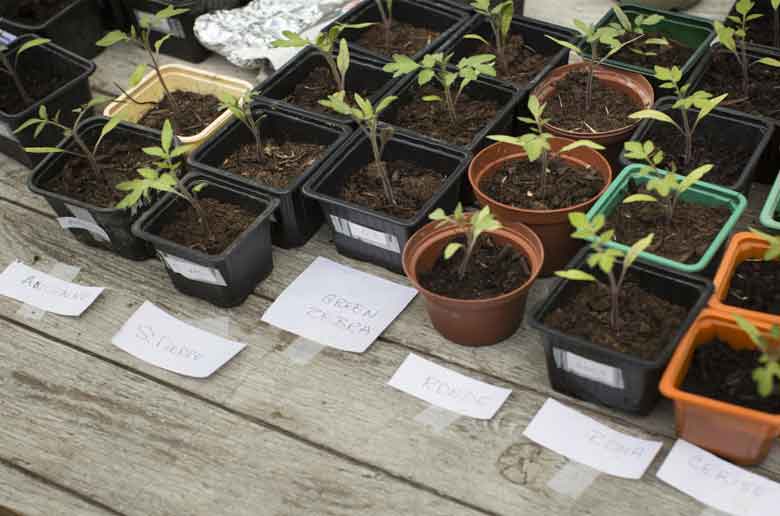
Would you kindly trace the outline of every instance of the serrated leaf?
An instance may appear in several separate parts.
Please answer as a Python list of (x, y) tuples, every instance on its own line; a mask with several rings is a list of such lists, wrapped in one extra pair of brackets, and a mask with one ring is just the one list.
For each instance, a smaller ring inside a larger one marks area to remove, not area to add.
[(642, 252), (651, 245), (654, 237), (653, 233), (650, 234), (639, 240), (630, 247), (625, 256), (623, 266), (625, 268), (630, 268)]
[(117, 30), (116, 31), (112, 31), (104, 35), (101, 39), (96, 42), (96, 45), (100, 47), (109, 47), (117, 43), (122, 41), (126, 41), (129, 37), (124, 32)]
[(556, 271), (555, 275), (559, 277), (574, 281), (588, 281), (593, 282), (597, 281), (595, 276), (580, 270), (576, 269), (571, 269), (569, 270)]

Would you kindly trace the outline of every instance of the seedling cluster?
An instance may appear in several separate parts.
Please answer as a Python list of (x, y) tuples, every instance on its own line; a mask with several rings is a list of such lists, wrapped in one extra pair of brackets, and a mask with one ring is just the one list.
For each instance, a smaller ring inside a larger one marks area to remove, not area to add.
[(733, 315), (734, 319), (739, 326), (762, 353), (759, 359), (759, 365), (753, 370), (752, 377), (756, 384), (756, 388), (759, 395), (765, 398), (777, 392), (776, 381), (780, 386), (780, 325), (773, 324), (768, 334), (763, 334), (748, 320), (738, 315)]
[(223, 93), (219, 95), (220, 103), (220, 109), (230, 111), (252, 134), (255, 144), (255, 156), (258, 163), (264, 163), (266, 159), (275, 160), (272, 154), (266, 154), (261, 128), (261, 124), (266, 115), (255, 116), (253, 112), (251, 104), (253, 99), (257, 96), (258, 92), (254, 90), (247, 90), (242, 96), (238, 98), (228, 93)]
[(482, 15), (488, 20), (493, 36), (493, 44), (478, 34), (467, 34), (463, 39), (474, 39), (482, 42), (494, 51), (499, 68), (503, 73), (507, 73), (509, 68), (509, 59), (507, 53), (507, 49), (509, 42), (512, 19), (514, 14), (514, 0), (507, 0), (492, 7), (490, 0), (476, 0), (470, 4), (478, 13)]
[[(632, 21), (619, 5), (614, 5), (613, 10), (618, 21), (609, 24), (616, 32), (616, 38), (627, 34), (630, 39), (646, 35), (648, 30), (651, 30), (665, 19), (662, 15), (658, 14), (644, 15), (646, 14), (637, 14)], [(641, 45), (648, 46), (666, 47), (670, 45), (669, 41), (663, 37), (658, 38), (646, 38), (641, 41)], [(630, 51), (637, 54), (647, 56), (656, 56), (657, 52), (650, 50), (644, 50), (637, 48), (629, 48)]]

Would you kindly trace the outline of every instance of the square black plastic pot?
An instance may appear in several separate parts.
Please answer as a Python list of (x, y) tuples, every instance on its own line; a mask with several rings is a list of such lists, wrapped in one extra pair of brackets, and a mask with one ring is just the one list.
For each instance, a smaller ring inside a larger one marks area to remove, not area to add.
[(22, 34), (33, 33), (50, 39), (55, 43), (76, 54), (85, 58), (90, 59), (99, 54), (103, 49), (94, 44), (104, 35), (104, 25), (99, 3), (94, 0), (74, 0), (59, 12), (44, 22), (32, 25), (27, 24), (7, 18), (0, 18), (0, 28), (15, 34)]
[[(720, 185), (744, 194), (748, 197), (754, 176), (759, 166), (767, 157), (770, 152), (769, 145), (774, 135), (775, 126), (766, 119), (725, 108), (716, 108), (701, 123), (697, 130), (712, 138), (716, 138), (723, 141), (723, 145), (735, 147), (739, 144), (753, 148), (753, 152), (750, 158), (745, 164), (736, 182), (729, 185)], [(644, 141), (651, 130), (660, 124), (665, 130), (677, 132), (677, 129), (670, 125), (648, 119), (642, 121), (630, 139), (636, 141)], [(672, 97), (662, 97), (655, 102), (654, 109), (670, 114), (679, 123), (679, 110), (671, 108), (676, 100)], [(625, 157), (625, 151), (621, 151), (620, 161), (623, 166), (628, 166), (634, 162)], [(679, 144), (684, 146), (684, 140), (680, 134)], [(693, 120), (698, 113), (697, 109), (693, 109)]]
[[(761, 42), (755, 41), (750, 41), (751, 45), (763, 49), (777, 52), (780, 48), (772, 46), (773, 30), (771, 26), (774, 13), (769, 0), (755, 2), (755, 6), (751, 10), (751, 14), (763, 14), (762, 18), (752, 21), (748, 33), (749, 37), (762, 36)], [(722, 21), (726, 23), (728, 19), (727, 16), (739, 16), (735, 7), (738, 0), (734, 2), (728, 14)], [(769, 27), (761, 27), (764, 22), (768, 22)], [(734, 26), (733, 22), (728, 21), (729, 25)]]
[[(76, 119), (72, 109), (88, 102), (91, 98), (89, 78), (96, 68), (94, 63), (72, 53), (57, 45), (51, 43), (32, 48), (23, 53), (19, 59), (19, 67), (30, 66), (49, 70), (72, 78), (65, 84), (24, 110), (14, 113), (0, 112), (0, 152), (31, 168), (43, 159), (43, 155), (32, 155), (25, 152), (23, 147), (55, 147), (62, 139), (62, 131), (49, 125), (34, 139), (35, 128), (29, 128), (18, 134), (14, 134), (15, 130), (30, 118), (36, 116), (41, 105), (45, 105), (52, 117), (57, 111), (61, 111), (61, 121), (69, 125)], [(13, 55), (21, 45), (38, 36), (32, 35), (25, 35), (16, 39), (5, 53)]]
[(217, 177), (243, 186), (251, 191), (258, 191), (275, 198), (279, 201), (279, 206), (273, 215), (271, 227), (273, 244), (285, 248), (297, 247), (305, 244), (323, 223), (322, 211), (318, 202), (303, 195), (303, 184), (318, 171), (331, 153), (343, 144), (352, 131), (347, 126), (335, 124), (306, 115), (273, 109), (257, 104), (253, 109), (254, 116), (264, 116), (261, 123), (261, 133), (266, 138), (272, 138), (278, 141), (290, 141), (304, 143), (314, 143), (326, 146), (321, 159), (301, 170), (301, 174), (285, 188), (276, 188), (262, 184), (220, 168), (225, 158), (241, 146), (254, 143), (254, 137), (244, 124), (234, 119), (190, 155), (188, 161), (191, 170), (200, 172), (210, 177)]
[[(209, 184), (198, 194), (199, 198), (211, 198), (235, 204), (259, 212), (258, 217), (243, 233), (220, 254), (210, 255), (178, 244), (158, 236), (160, 229), (171, 214), (184, 200), (172, 194), (166, 194), (135, 222), (132, 228), (134, 235), (149, 243), (159, 254), (175, 287), (184, 294), (205, 300), (217, 306), (227, 308), (241, 305), (260, 282), (270, 274), (273, 268), (271, 234), (271, 216), (278, 205), (278, 201), (259, 192), (251, 192), (217, 179), (193, 172), (182, 179), (187, 188), (197, 182), (205, 181)], [(204, 271), (210, 275), (220, 280), (204, 280)], [(173, 266), (173, 259), (179, 265)]]
[(362, 131), (355, 131), (341, 148), (334, 152), (319, 174), (308, 181), (303, 188), (304, 195), (317, 200), (321, 205), (327, 221), (333, 230), (334, 240), (339, 253), (357, 259), (370, 262), (402, 274), (401, 253), (407, 241), (415, 231), (428, 222), (427, 215), (439, 206), (449, 213), (459, 200), (461, 186), (471, 155), (465, 151), (432, 145), (399, 133), (387, 144), (385, 155), (395, 160), (404, 160), (441, 172), (446, 178), (438, 191), (419, 211), (413, 218), (405, 220), (344, 201), (338, 195), (349, 176), (356, 173), (373, 159), (369, 140)]
[[(259, 85), (255, 89), (263, 99), (276, 101), (286, 109), (295, 112), (307, 114), (336, 123), (352, 123), (347, 117), (339, 115), (324, 108), (322, 112), (314, 112), (290, 103), (285, 100), (292, 94), (298, 85), (305, 82), (313, 70), (321, 66), (327, 66), (324, 58), (315, 48), (308, 47), (303, 49), (291, 60)], [(364, 57), (359, 54), (352, 54), (346, 80), (347, 88), (351, 91), (369, 91), (368, 98), (373, 104), (384, 96), (388, 89), (398, 81), (392, 79), (392, 75), (382, 70), (382, 65), (374, 57)], [(333, 91), (337, 91), (335, 85)]]
[[(400, 97), (385, 110), (381, 117), (384, 122), (395, 125), (397, 132), (428, 142), (433, 145), (443, 145), (475, 153), (487, 144), (486, 137), (491, 134), (510, 134), (515, 126), (516, 108), (520, 102), (527, 96), (528, 90), (516, 91), (512, 88), (502, 85), (487, 78), (481, 78), (470, 83), (462, 95), (477, 99), (495, 101), (498, 107), (497, 113), (492, 119), (486, 120), (484, 126), (474, 135), (469, 143), (465, 145), (437, 139), (432, 136), (420, 133), (396, 124), (396, 120), (400, 110), (405, 108), (419, 97), (419, 86), (416, 74), (410, 74), (393, 87), (388, 90), (387, 95)], [(442, 120), (442, 124), (450, 124), (450, 119)]]
[[(549, 380), (556, 391), (584, 400), (597, 403), (624, 411), (644, 415), (650, 412), (659, 398), (658, 386), (661, 376), (679, 341), (707, 303), (714, 289), (711, 282), (697, 276), (683, 274), (648, 264), (636, 262), (631, 270), (644, 290), (670, 302), (683, 306), (688, 310), (687, 317), (670, 339), (666, 346), (654, 360), (645, 360), (607, 348), (580, 337), (566, 334), (545, 325), (544, 318), (556, 308), (564, 297), (571, 295), (569, 289), (575, 287), (570, 280), (559, 280), (549, 295), (533, 313), (529, 321), (530, 326), (542, 332)], [(572, 260), (567, 267), (593, 271), (587, 268), (585, 261), (591, 250), (585, 246)], [(617, 270), (619, 274), (620, 264), (616, 264)]]
[[(567, 63), (569, 52), (545, 36), (549, 35), (572, 43), (578, 38), (573, 30), (538, 20), (518, 16), (514, 16), (511, 27), (510, 35), (521, 34), (525, 43), (539, 53), (547, 57), (547, 63), (537, 74), (529, 78), (525, 84), (517, 84), (499, 78), (493, 79), (503, 85), (511, 88), (532, 90), (552, 69)], [(454, 52), (454, 63), (461, 58), (477, 54), (482, 44), (478, 40), (461, 39), (452, 39), (440, 49), (444, 52)], [(489, 23), (484, 16), (478, 14), (470, 20), (463, 34), (478, 34), (491, 42), (494, 37)]]
[[(77, 239), (84, 244), (112, 251), (120, 256), (133, 260), (143, 260), (154, 256), (153, 249), (143, 241), (133, 236), (131, 232), (131, 226), (141, 213), (134, 214), (128, 210), (97, 206), (47, 190), (46, 183), (61, 173), (64, 164), (69, 158), (67, 154), (49, 154), (34, 170), (28, 181), (28, 186), (31, 191), (45, 198), (59, 218), (78, 219), (77, 223), (87, 229), (72, 227), (67, 230)], [(160, 132), (143, 126), (122, 122), (112, 134), (131, 134), (152, 146), (159, 145)], [(97, 137), (99, 131), (109, 119), (104, 117), (93, 117), (82, 122), (78, 129), (78, 133), (83, 136), (92, 133)], [(57, 146), (67, 148), (72, 144), (73, 140), (70, 136)], [(103, 231), (109, 237), (108, 243), (101, 235)], [(87, 142), (94, 141), (85, 136)]]
[(200, 9), (201, 2), (194, 0), (123, 0), (126, 9), (131, 23), (136, 26), (136, 30), (140, 30), (139, 19), (145, 15), (153, 15), (171, 4), (179, 8), (188, 8), (190, 11), (159, 24), (151, 32), (151, 42), (154, 43), (169, 34), (172, 36), (162, 45), (161, 51), (165, 54), (177, 57), (184, 60), (195, 63), (203, 62), (209, 55), (208, 49), (201, 45), (194, 32), (194, 24), (197, 17), (204, 12)]
[[(435, 51), (451, 38), (462, 35), (465, 23), (471, 16), (465, 11), (456, 10), (448, 7), (441, 7), (425, 2), (417, 2), (409, 0), (394, 0), (393, 5), (393, 18), (400, 22), (435, 30), (441, 33), (438, 37), (432, 40), (428, 45), (409, 57), (416, 61), (426, 54)], [(348, 24), (375, 23), (381, 21), (381, 16), (374, 0), (364, 0), (322, 30), (326, 31), (336, 24)], [(377, 58), (387, 63), (392, 57), (366, 48), (355, 43), (364, 29), (347, 29), (342, 32), (342, 36), (348, 40), (351, 50)]]

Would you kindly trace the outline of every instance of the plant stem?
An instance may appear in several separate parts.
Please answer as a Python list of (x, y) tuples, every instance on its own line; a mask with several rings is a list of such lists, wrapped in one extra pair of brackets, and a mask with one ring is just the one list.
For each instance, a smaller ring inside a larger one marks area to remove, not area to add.
[(773, 13), (773, 46), (780, 47), (780, 9), (775, 9)]
[(457, 272), (460, 279), (464, 278), (466, 274), (468, 265), (471, 259), (471, 257), (476, 246), (477, 239), (471, 239), (471, 232), (467, 230), (466, 235), (467, 239), (467, 243), (466, 247), (464, 251), (464, 256), (460, 264)]
[(3, 66), (11, 76), (17, 90), (24, 102), (27, 107), (35, 102), (34, 101), (24, 86), (14, 67), (12, 66), (10, 61), (5, 53), (0, 53)]
[(542, 151), (541, 158), (541, 168), (542, 166), (541, 174), (540, 191), (539, 196), (542, 200), (546, 198), (547, 180), (547, 174), (549, 157), (547, 151)]
[(167, 99), (173, 111), (172, 123), (175, 134), (181, 134), (178, 120), (181, 116), (181, 110), (178, 104), (175, 100), (165, 81), (161, 72), (159, 64), (154, 51), (151, 47), (149, 40), (149, 33), (148, 31), (144, 33), (143, 44), (144, 49), (149, 56), (152, 62), (152, 67), (163, 90), (165, 98)]
[(624, 270), (621, 274), (621, 280), (617, 282), (613, 271), (607, 274), (610, 285), (610, 328), (615, 331), (618, 327), (619, 317), (619, 301), (620, 287), (622, 283), (622, 279), (624, 275)]
[(740, 52), (741, 56), (740, 63), (742, 70), (742, 83), (743, 95), (747, 98), (749, 98), (749, 62), (747, 54), (747, 45), (745, 39), (740, 39), (739, 46), (740, 44)]
[(195, 195), (188, 191), (187, 188), (179, 183), (178, 189), (187, 202), (194, 208), (199, 219), (202, 228), (208, 239), (213, 243), (216, 239), (208, 221), (206, 212), (200, 202)]
[(508, 60), (506, 54), (506, 43), (500, 29), (500, 21), (491, 16), (490, 21), (490, 25), (495, 37), (496, 47), (496, 54), (499, 67), (504, 75), (509, 73)]
[(386, 165), (382, 160), (382, 152), (379, 146), (378, 123), (375, 119), (372, 123), (369, 123), (369, 138), (374, 156), (375, 166), (382, 182), (385, 195), (390, 203), (394, 206), (397, 206)]
[(688, 115), (687, 109), (681, 107), (680, 111), (683, 124), (685, 144), (684, 159), (684, 165), (686, 166), (690, 164), (693, 156), (693, 132)]
[(382, 25), (384, 30), (385, 44), (386, 48), (390, 47), (391, 40), (392, 20), (392, 13), (390, 10), (386, 10), (383, 3), (383, 0), (376, 0), (376, 4), (382, 21)]
[(326, 61), (329, 68), (339, 91), (346, 91), (345, 78), (341, 74), (338, 68), (337, 62), (332, 55), (326, 52), (320, 51), (321, 55), (323, 56)]
[(590, 111), (592, 102), (592, 98), (593, 82), (595, 70), (595, 64), (598, 59), (598, 41), (591, 43), (591, 59), (588, 60), (588, 74), (586, 90), (586, 111)]
[(445, 100), (447, 105), (447, 107), (451, 122), (455, 125), (457, 123), (456, 112), (456, 105), (455, 100), (452, 95), (451, 88), (452, 87), (444, 85)]

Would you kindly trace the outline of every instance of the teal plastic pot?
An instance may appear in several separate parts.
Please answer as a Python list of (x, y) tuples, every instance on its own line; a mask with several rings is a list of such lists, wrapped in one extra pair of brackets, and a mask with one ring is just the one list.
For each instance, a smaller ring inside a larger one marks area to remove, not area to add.
[(774, 232), (780, 232), (780, 220), (778, 220), (778, 211), (780, 200), (780, 174), (775, 179), (775, 180), (760, 214), (760, 223), (766, 228)]
[[(731, 233), (747, 205), (747, 200), (744, 195), (717, 185), (700, 181), (684, 193), (681, 199), (686, 201), (709, 206), (726, 205), (731, 211), (731, 215), (704, 254), (696, 263), (690, 264), (678, 262), (652, 253), (646, 252), (641, 253), (639, 260), (673, 270), (688, 273), (702, 273), (708, 267)], [(590, 221), (599, 214), (603, 214), (608, 218), (612, 212), (623, 200), (627, 196), (626, 192), (631, 180), (644, 184), (652, 177), (638, 175), (641, 167), (637, 165), (630, 165), (623, 170), (619, 176), (615, 179), (606, 192), (592, 207), (586, 215)], [(607, 243), (608, 247), (626, 252), (629, 250), (629, 246), (614, 241)], [(665, 176), (668, 172), (658, 171), (658, 176)]]

